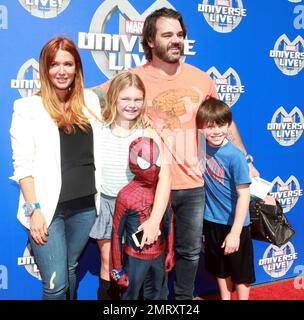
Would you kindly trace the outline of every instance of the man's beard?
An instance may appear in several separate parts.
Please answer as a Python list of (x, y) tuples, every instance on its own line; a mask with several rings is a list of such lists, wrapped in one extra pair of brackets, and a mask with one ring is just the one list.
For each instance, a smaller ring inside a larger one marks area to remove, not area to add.
[[(182, 44), (178, 44), (180, 45), (171, 45), (166, 47), (158, 45), (155, 46), (155, 50), (154, 52), (157, 57), (162, 60), (168, 63), (175, 63), (179, 61), (182, 54), (184, 48)], [(176, 55), (170, 54), (167, 52), (172, 48), (176, 48), (180, 50), (180, 54)]]

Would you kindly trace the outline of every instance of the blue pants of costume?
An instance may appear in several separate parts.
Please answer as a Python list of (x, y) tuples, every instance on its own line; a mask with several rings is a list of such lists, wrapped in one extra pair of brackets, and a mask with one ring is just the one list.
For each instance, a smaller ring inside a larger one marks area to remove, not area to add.
[(139, 259), (131, 256), (125, 255), (124, 258), (124, 263), (129, 280), (129, 286), (123, 290), (122, 295), (122, 300), (138, 300), (140, 295), (140, 291), (143, 285), (143, 298), (146, 300), (156, 300), (160, 299), (161, 294), (165, 279), (164, 253), (154, 259), (148, 260)]

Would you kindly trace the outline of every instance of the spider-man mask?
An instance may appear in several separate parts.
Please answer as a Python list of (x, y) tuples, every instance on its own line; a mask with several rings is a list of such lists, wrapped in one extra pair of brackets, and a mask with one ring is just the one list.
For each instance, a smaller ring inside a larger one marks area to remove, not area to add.
[(129, 166), (134, 175), (136, 180), (142, 181), (150, 185), (154, 185), (157, 181), (160, 170), (160, 153), (158, 145), (154, 141), (153, 139), (145, 137), (139, 137), (130, 144), (129, 153)]

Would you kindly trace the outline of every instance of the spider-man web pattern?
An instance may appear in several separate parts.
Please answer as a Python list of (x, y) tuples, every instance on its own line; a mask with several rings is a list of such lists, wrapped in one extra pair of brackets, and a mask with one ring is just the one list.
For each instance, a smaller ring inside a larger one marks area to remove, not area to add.
[[(161, 234), (156, 241), (151, 245), (145, 245), (142, 250), (136, 246), (132, 238), (132, 234), (136, 232), (138, 227), (149, 218), (152, 210), (157, 182), (158, 176), (160, 171), (159, 162), (160, 153), (157, 145), (151, 138), (141, 137), (132, 142), (130, 146), (129, 159), (129, 165), (131, 170), (135, 175), (134, 179), (121, 190), (117, 196), (113, 224), (112, 247), (113, 267), (118, 270), (122, 270), (123, 262), (123, 253), (139, 259), (150, 260), (159, 256), (164, 252), (169, 252), (173, 257), (173, 218), (172, 211), (169, 204), (163, 218), (160, 227)], [(122, 244), (123, 235), (126, 243)]]

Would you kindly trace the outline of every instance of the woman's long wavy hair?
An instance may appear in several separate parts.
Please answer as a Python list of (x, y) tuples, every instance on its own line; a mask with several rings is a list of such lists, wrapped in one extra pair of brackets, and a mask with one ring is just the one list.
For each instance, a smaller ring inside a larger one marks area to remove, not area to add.
[[(41, 89), (37, 94), (41, 96), (45, 108), (58, 127), (62, 129), (65, 133), (70, 134), (75, 132), (75, 126), (78, 126), (82, 131), (86, 132), (89, 125), (89, 119), (85, 116), (83, 111), (85, 106), (84, 95), (84, 90), (83, 69), (80, 55), (74, 43), (71, 39), (64, 37), (56, 37), (47, 42), (41, 50), (39, 61), (39, 69), (41, 85)], [(71, 85), (68, 89), (69, 91), (66, 110), (65, 111), (56, 93), (55, 88), (50, 79), (49, 72), (51, 65), (54, 60), (58, 50), (63, 50), (68, 52), (75, 58), (75, 78)]]
[(143, 82), (138, 75), (132, 73), (128, 71), (124, 71), (114, 77), (111, 81), (107, 94), (105, 108), (102, 113), (102, 117), (104, 121), (108, 126), (115, 122), (115, 120), (117, 113), (117, 107), (116, 107), (118, 99), (120, 92), (126, 88), (131, 87), (135, 87), (143, 93), (143, 99), (144, 97), (142, 112), (137, 118), (135, 123), (132, 128), (143, 127), (143, 117), (145, 112), (146, 106), (146, 90)]

